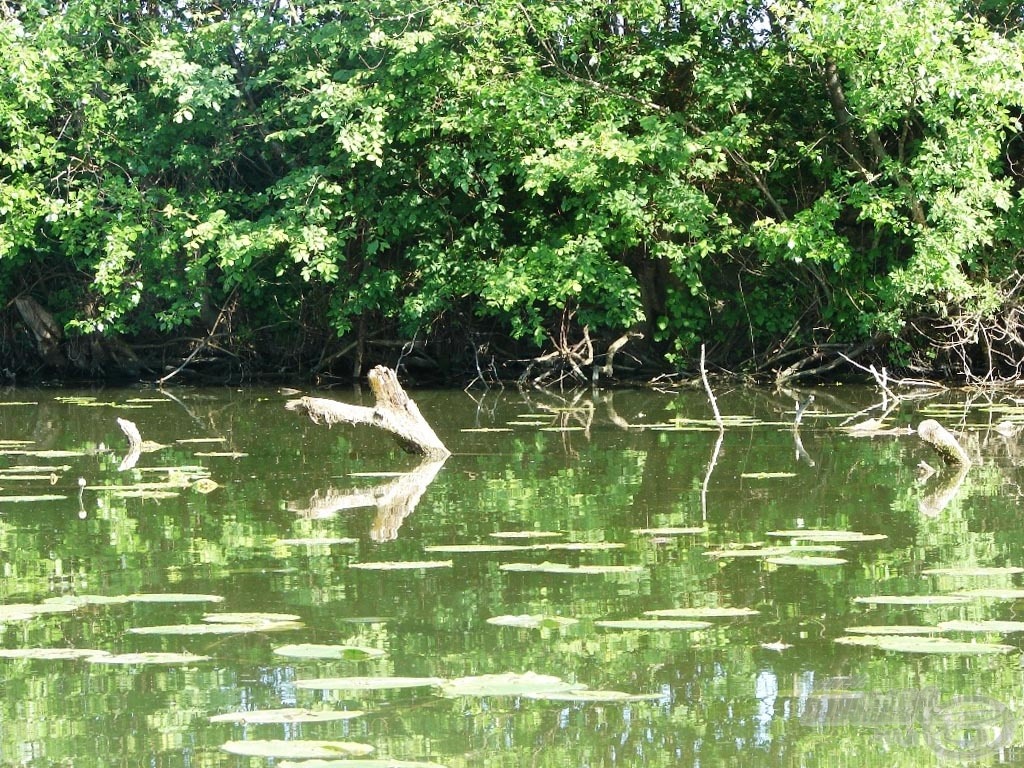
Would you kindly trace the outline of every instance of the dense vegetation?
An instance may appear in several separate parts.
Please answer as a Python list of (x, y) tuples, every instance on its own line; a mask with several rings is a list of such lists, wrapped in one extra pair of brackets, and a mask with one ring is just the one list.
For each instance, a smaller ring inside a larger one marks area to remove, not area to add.
[(96, 373), (137, 365), (226, 364), (235, 375), (273, 370), (346, 376), (377, 359), (427, 364), (448, 375), (505, 372), (493, 362), (547, 355), (545, 365), (583, 368), (629, 331), (645, 334), (625, 348), (646, 361), (684, 368), (703, 342), (717, 365), (786, 379), (843, 362), (839, 353), (931, 374), (976, 380), (1018, 375), (1024, 362), (1018, 257), (1024, 248), (1024, 138), (1019, 121), (1024, 90), (1023, 4), (993, 0), (852, 2), (696, 0), (417, 2), (410, 0), (285, 1), (30, 0), (0, 3), (0, 327), (0, 368), (31, 370), (38, 362)]

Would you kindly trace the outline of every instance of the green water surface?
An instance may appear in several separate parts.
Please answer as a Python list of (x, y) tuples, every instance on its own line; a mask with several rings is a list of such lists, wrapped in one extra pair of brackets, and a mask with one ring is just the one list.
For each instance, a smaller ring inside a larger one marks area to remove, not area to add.
[[(272, 389), (212, 390), (85, 390), (15, 389), (0, 393), (0, 650), (79, 649), (91, 659), (0, 658), (0, 766), (158, 766), (165, 768), (301, 764), (298, 758), (233, 755), (263, 741), (280, 751), (312, 741), (366, 744), (363, 764), (344, 752), (308, 766), (433, 764), (447, 766), (886, 766), (1023, 764), (1021, 633), (1013, 624), (937, 626), (947, 622), (1024, 621), (1023, 565), (1019, 408), (1012, 396), (938, 393), (905, 401), (888, 413), (882, 427), (900, 429), (932, 416), (956, 432), (977, 461), (965, 474), (948, 467), (912, 434), (853, 434), (843, 427), (881, 414), (877, 392), (847, 388), (821, 389), (796, 430), (792, 396), (743, 389), (717, 393), (727, 427), (719, 434), (703, 392), (414, 392), (421, 410), (455, 454), (442, 464), (420, 464), (373, 430), (318, 426), (284, 409), (289, 396)], [(835, 642), (857, 627), (929, 626), (904, 646)], [(300, 709), (361, 714), (322, 722), (255, 722), (261, 710)], [(808, 529), (886, 535), (831, 543), (769, 533)], [(130, 462), (117, 417), (134, 421), (150, 448)], [(950, 603), (888, 604), (862, 601), (876, 595), (955, 597)], [(650, 610), (748, 608), (745, 616), (651, 615)], [(428, 678), (416, 687), (370, 687), (390, 676)], [(767, 557), (732, 551), (756, 546), (799, 547)], [(367, 405), (367, 392), (316, 393)], [(919, 637), (946, 638), (950, 646), (915, 647)], [(176, 654), (121, 657), (126, 663), (103, 663), (101, 654)], [(233, 621), (223, 632), (201, 631), (219, 617)], [(308, 681), (356, 677), (373, 682), (332, 684)], [(284, 617), (215, 616), (240, 613), (288, 614)], [(241, 723), (210, 719), (242, 711)]]

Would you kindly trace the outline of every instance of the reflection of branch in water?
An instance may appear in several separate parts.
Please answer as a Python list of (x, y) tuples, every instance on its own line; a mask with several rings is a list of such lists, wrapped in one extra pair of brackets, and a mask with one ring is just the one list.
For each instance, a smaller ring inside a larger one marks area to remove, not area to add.
[(702, 522), (707, 523), (707, 493), (711, 476), (716, 465), (725, 435), (724, 429), (720, 429), (702, 485), (701, 494), (701, 500)]
[(958, 494), (968, 473), (969, 466), (965, 465), (959, 465), (955, 473), (945, 472), (934, 475), (937, 479), (935, 489), (922, 496), (918, 505), (919, 511), (923, 514), (933, 517), (938, 516)]
[(793, 428), (793, 432), (796, 454), (796, 459), (805, 461), (809, 466), (814, 467), (815, 462), (806, 451), (803, 445), (801, 437), (799, 433), (799, 425), (805, 411), (815, 399), (812, 393), (802, 403), (797, 399)]
[(345, 510), (367, 507), (376, 507), (377, 514), (370, 530), (370, 537), (373, 541), (382, 542), (396, 539), (403, 520), (414, 511), (427, 487), (432, 483), (445, 460), (427, 460), (414, 469), (373, 487), (342, 490), (331, 488), (315, 491), (305, 508), (293, 503), (286, 506), (289, 510), (308, 518), (326, 518)]

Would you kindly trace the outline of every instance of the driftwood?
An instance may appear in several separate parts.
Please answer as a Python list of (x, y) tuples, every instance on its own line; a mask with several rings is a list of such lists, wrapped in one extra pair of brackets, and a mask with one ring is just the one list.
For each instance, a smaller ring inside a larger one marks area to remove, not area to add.
[(417, 406), (400, 385), (394, 370), (378, 365), (368, 373), (368, 381), (376, 401), (373, 407), (358, 406), (321, 398), (306, 397), (286, 402), (287, 409), (307, 414), (314, 423), (332, 425), (338, 423), (373, 426), (390, 434), (407, 452), (433, 459), (442, 459), (452, 455), (420, 413)]
[(395, 540), (405, 518), (412, 514), (428, 486), (432, 483), (445, 460), (427, 460), (414, 469), (373, 487), (342, 490), (331, 488), (320, 490), (313, 494), (307, 505), (289, 504), (288, 509), (305, 518), (320, 519), (334, 516), (341, 511), (374, 506), (378, 512), (369, 531), (371, 540), (378, 542)]
[(931, 446), (948, 462), (969, 468), (972, 462), (970, 457), (954, 436), (944, 427), (933, 419), (926, 419), (919, 424), (917, 431), (919, 437)]

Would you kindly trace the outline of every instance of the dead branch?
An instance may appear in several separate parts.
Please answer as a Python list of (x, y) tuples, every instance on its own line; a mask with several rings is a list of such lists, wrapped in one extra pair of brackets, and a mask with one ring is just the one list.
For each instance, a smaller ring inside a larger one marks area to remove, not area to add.
[(953, 435), (944, 427), (933, 419), (926, 419), (920, 423), (917, 429), (918, 436), (938, 452), (948, 462), (969, 468), (972, 462), (970, 456)]
[(315, 423), (323, 423), (329, 426), (339, 423), (373, 426), (390, 434), (406, 452), (434, 459), (442, 459), (452, 455), (421, 414), (414, 401), (409, 397), (401, 386), (394, 370), (378, 365), (368, 373), (368, 380), (376, 401), (373, 407), (357, 406), (323, 398), (305, 397), (287, 402), (285, 408), (305, 414)]

